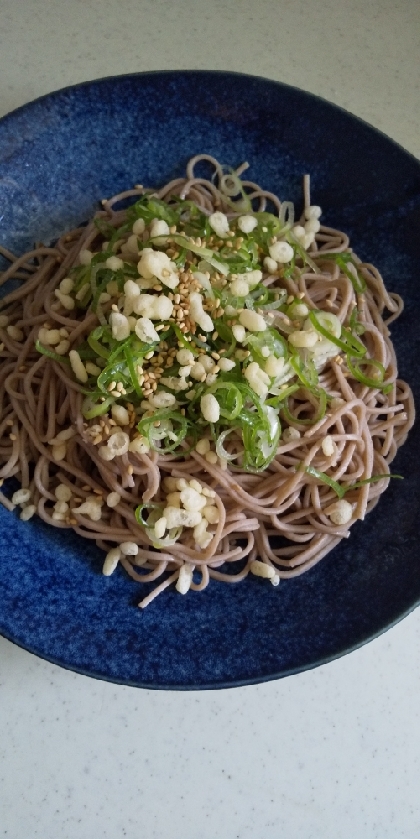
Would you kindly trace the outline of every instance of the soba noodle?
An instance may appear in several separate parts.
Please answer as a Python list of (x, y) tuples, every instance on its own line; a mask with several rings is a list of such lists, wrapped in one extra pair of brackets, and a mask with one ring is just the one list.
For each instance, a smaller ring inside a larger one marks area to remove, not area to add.
[[(319, 210), (310, 206), (308, 178), (302, 217), (295, 223), (292, 207), (248, 180), (238, 180), (248, 166), (229, 173), (216, 160), (203, 154), (189, 161), (186, 177), (172, 181), (157, 192), (138, 186), (109, 200), (89, 224), (68, 232), (52, 247), (37, 246), (21, 257), (0, 249), (10, 266), (1, 277), (2, 285), (14, 278), (20, 283), (0, 301), (0, 480), (16, 478), (22, 488), (0, 499), (10, 511), (18, 504), (24, 521), (36, 513), (52, 527), (71, 529), (107, 552), (103, 573), (110, 574), (119, 563), (136, 582), (156, 581), (158, 585), (138, 604), (143, 608), (172, 583), (182, 593), (202, 590), (213, 580), (241, 582), (250, 572), (274, 584), (307, 571), (349, 534), (352, 524), (375, 506), (389, 482), (389, 466), (415, 419), (411, 388), (399, 378), (388, 326), (402, 312), (402, 298), (387, 291), (376, 267), (360, 261), (350, 248), (346, 234), (318, 223)], [(100, 337), (90, 337), (93, 350), (82, 354), (90, 335), (110, 334), (109, 348), (124, 340), (115, 325), (120, 316), (130, 322), (131, 335), (137, 325), (121, 283), (135, 283), (150, 296), (164, 293), (172, 301), (172, 316), (151, 319), (161, 334), (140, 364), (122, 369), (121, 382), (112, 381), (93, 395), (107, 362)], [(212, 401), (206, 423), (202, 398), (208, 391), (223, 407), (220, 382), (243, 397), (242, 413), (252, 423), (259, 410), (264, 421), (275, 418), (271, 439), (262, 425), (246, 451), (246, 425), (240, 426), (241, 414), (218, 428)], [(151, 244), (169, 257), (180, 286), (168, 288), (164, 278), (142, 279), (135, 266)], [(206, 224), (207, 239), (190, 236), (182, 256), (182, 227), (156, 226), (150, 243), (151, 213), (164, 202), (179, 218)], [(262, 273), (258, 283), (249, 286), (245, 304), (226, 304), (225, 290), (232, 294), (248, 281), (251, 263), (227, 271), (229, 247), (232, 255), (247, 242)], [(213, 317), (211, 336), (189, 311), (189, 327), (184, 329), (187, 294), (200, 293), (207, 318)], [(133, 230), (132, 204), (142, 198), (150, 218)], [(182, 437), (166, 410), (175, 404), (178, 419), (196, 413)], [(101, 270), (108, 270), (101, 287), (95, 285), (92, 252)], [(286, 357), (272, 356), (276, 329), (281, 346), (288, 347)], [(205, 356), (210, 360), (199, 380), (190, 372)], [(214, 177), (210, 180), (197, 176), (197, 166), (213, 166)], [(254, 316), (266, 319), (267, 332), (253, 331)], [(177, 443), (164, 448), (157, 431), (166, 427), (166, 436)], [(269, 255), (276, 242), (285, 243), (278, 261)], [(223, 317), (226, 347), (213, 321)], [(295, 352), (292, 375), (280, 377)], [(331, 324), (341, 323), (335, 349)], [(328, 347), (324, 358), (307, 344)], [(137, 375), (136, 389), (128, 387), (129, 373)], [(188, 380), (188, 391), (177, 389), (180, 379)], [(228, 353), (226, 335), (236, 334)], [(193, 366), (181, 363), (195, 353)]]

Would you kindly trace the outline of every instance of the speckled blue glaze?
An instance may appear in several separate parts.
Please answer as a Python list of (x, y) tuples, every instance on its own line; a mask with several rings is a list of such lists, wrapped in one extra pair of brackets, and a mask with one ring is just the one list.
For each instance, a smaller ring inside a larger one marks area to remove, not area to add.
[[(379, 266), (390, 288), (404, 295), (407, 308), (393, 330), (402, 376), (410, 381), (418, 399), (420, 384), (418, 313), (418, 243), (412, 232), (420, 229), (420, 164), (399, 146), (353, 116), (307, 93), (268, 80), (227, 73), (184, 71), (133, 75), (91, 82), (51, 94), (12, 113), (0, 121), (0, 242), (21, 253), (36, 240), (48, 240), (91, 215), (100, 199), (139, 182), (156, 186), (183, 172), (188, 157), (204, 151), (231, 165), (250, 160), (252, 179), (300, 205), (302, 173), (311, 172), (314, 201), (323, 207), (325, 222), (349, 231), (356, 252)], [(182, 597), (170, 590), (143, 612), (135, 605), (151, 586), (134, 584), (120, 570), (109, 579), (101, 576), (101, 554), (90, 542), (45, 526), (39, 519), (24, 523), (0, 507), (0, 631), (8, 638), (40, 656), (81, 673), (121, 683), (152, 688), (183, 689), (219, 688), (276, 678), (316, 666), (360, 646), (406, 615), (420, 600), (419, 495), (419, 428), (417, 424), (394, 465), (406, 478), (394, 483), (367, 520), (354, 526), (351, 537), (305, 575), (274, 588), (257, 578), (232, 587), (213, 582), (205, 592)]]

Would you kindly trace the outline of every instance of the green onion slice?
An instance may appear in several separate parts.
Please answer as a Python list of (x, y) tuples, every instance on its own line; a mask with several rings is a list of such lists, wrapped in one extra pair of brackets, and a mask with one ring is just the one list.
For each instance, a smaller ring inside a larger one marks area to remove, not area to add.
[(36, 340), (35, 345), (36, 349), (38, 352), (55, 361), (69, 365), (71, 360), (66, 356), (62, 356), (56, 353), (50, 349), (41, 344), (39, 340)]
[(347, 352), (351, 351), (352, 355), (356, 357), (361, 357), (366, 354), (366, 348), (350, 331), (343, 327), (341, 334), (346, 340), (342, 340), (342, 338), (338, 338), (331, 332), (324, 327), (319, 321), (316, 311), (313, 310), (309, 312), (309, 319), (316, 330), (331, 342), (344, 351)]
[[(363, 277), (358, 272), (352, 254), (347, 252), (341, 253), (325, 253), (321, 251), (318, 253), (316, 259), (335, 262), (351, 282), (356, 293), (361, 293), (366, 290), (366, 283)], [(352, 264), (353, 271), (349, 270), (348, 264)]]
[(327, 402), (327, 395), (325, 390), (321, 388), (314, 388), (309, 391), (318, 398), (319, 402), (318, 410), (317, 410), (312, 418), (304, 419), (303, 418), (294, 416), (290, 411), (289, 406), (289, 399), (286, 398), (281, 409), (285, 418), (290, 424), (313, 425), (325, 417)]
[[(342, 485), (323, 472), (318, 470), (310, 464), (309, 466), (303, 467), (305, 472), (320, 481), (328, 485), (337, 495), (341, 500), (345, 495), (346, 493), (352, 490), (357, 489), (369, 484), (378, 482), (383, 479), (391, 479), (391, 478), (404, 480), (402, 475), (388, 473), (376, 475), (366, 479), (361, 480), (349, 485)], [(297, 469), (302, 470), (301, 465)]]
[[(137, 507), (135, 511), (135, 517), (138, 524), (144, 527), (149, 527), (152, 523), (151, 518), (155, 519), (156, 522), (163, 514), (163, 506), (152, 502), (147, 502)], [(146, 520), (145, 520), (143, 515), (144, 511), (150, 511), (150, 514)]]
[[(188, 433), (193, 430), (192, 425), (186, 417), (178, 411), (167, 409), (162, 409), (154, 411), (153, 415), (144, 417), (139, 422), (137, 427), (140, 434), (147, 438), (150, 445), (153, 449), (162, 453), (166, 453), (173, 452), (183, 441)], [(155, 445), (158, 439), (162, 445)], [(154, 424), (159, 421), (160, 427)], [(182, 454), (186, 453), (182, 450)]]
[[(377, 388), (385, 392), (389, 392), (392, 388), (392, 384), (384, 382), (386, 371), (382, 363), (374, 359), (352, 359), (349, 353), (347, 355), (346, 362), (350, 372), (355, 379), (369, 387), (373, 388)], [(367, 375), (362, 372), (361, 367), (363, 365), (375, 368), (378, 372), (376, 377)]]

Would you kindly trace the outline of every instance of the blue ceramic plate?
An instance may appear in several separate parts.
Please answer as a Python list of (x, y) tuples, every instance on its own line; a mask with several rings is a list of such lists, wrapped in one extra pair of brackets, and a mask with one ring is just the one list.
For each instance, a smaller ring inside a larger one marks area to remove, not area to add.
[[(99, 200), (139, 182), (155, 186), (183, 173), (188, 157), (204, 151), (231, 165), (249, 160), (252, 179), (300, 205), (302, 173), (312, 174), (313, 200), (323, 208), (325, 221), (350, 233), (355, 251), (380, 267), (390, 288), (404, 296), (407, 308), (393, 330), (402, 377), (408, 379), (417, 395), (420, 389), (418, 306), (419, 262), (415, 231), (420, 229), (420, 164), (399, 146), (353, 116), (307, 93), (267, 80), (228, 73), (184, 71), (133, 75), (91, 82), (51, 94), (12, 113), (0, 122), (0, 242), (21, 253), (36, 240), (49, 241), (92, 214)], [(182, 597), (170, 590), (143, 612), (135, 605), (146, 590), (119, 572), (106, 579), (101, 574), (101, 552), (80, 538), (45, 527), (38, 519), (26, 523), (0, 508), (0, 631), (11, 640), (46, 659), (78, 672), (121, 683), (152, 688), (183, 689), (221, 688), (273, 679), (325, 663), (369, 641), (406, 615), (420, 601), (420, 548), (418, 520), (420, 486), (418, 425), (394, 465), (406, 480), (393, 484), (366, 521), (353, 527), (351, 537), (305, 575), (274, 588), (254, 578), (232, 587), (214, 581), (205, 592)]]

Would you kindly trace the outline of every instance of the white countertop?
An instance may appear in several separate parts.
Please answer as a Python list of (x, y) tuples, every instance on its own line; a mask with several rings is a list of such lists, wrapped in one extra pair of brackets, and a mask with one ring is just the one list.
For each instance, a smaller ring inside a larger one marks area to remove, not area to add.
[[(0, 836), (9, 839), (116, 839), (255, 839), (417, 839), (420, 834), (420, 613), (419, 609), (379, 639), (338, 661), (278, 682), (218, 692), (184, 693), (143, 691), (97, 681), (51, 666), (0, 638)], [(190, 68), (237, 70), (281, 80), (323, 96), (364, 118), (420, 157), (419, 106), (420, 5), (413, 0), (313, 0), (257, 0), (175, 0), (172, 4), (158, 0), (66, 0), (21, 0), (15, 4), (0, 0), (0, 115), (51, 90), (88, 79), (143, 70)]]

